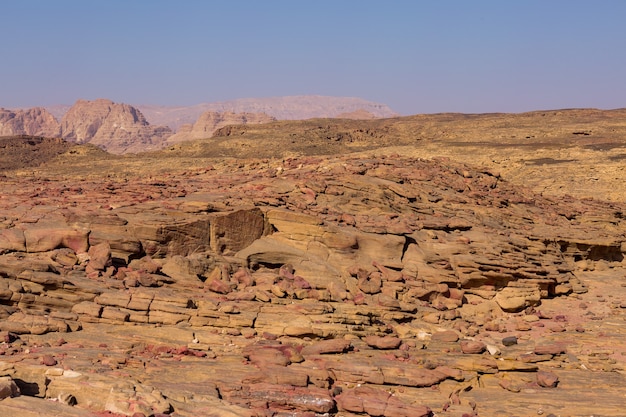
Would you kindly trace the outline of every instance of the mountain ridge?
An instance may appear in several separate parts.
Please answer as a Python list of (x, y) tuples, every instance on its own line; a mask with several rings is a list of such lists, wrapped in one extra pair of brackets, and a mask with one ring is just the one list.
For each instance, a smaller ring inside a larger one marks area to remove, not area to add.
[[(198, 103), (193, 105), (179, 106), (174, 106), (147, 104), (130, 104), (141, 111), (150, 124), (165, 125), (176, 131), (183, 125), (195, 123), (202, 113), (207, 111), (220, 112), (247, 113), (265, 113), (279, 120), (297, 120), (301, 119), (335, 117), (359, 111), (371, 113), (375, 118), (393, 117), (400, 115), (385, 104), (378, 103), (355, 97), (343, 97), (312, 95), (299, 95), (295, 96), (281, 96), (261, 98), (245, 98), (223, 101)], [(59, 104), (50, 106), (42, 106), (59, 121), (72, 105)]]

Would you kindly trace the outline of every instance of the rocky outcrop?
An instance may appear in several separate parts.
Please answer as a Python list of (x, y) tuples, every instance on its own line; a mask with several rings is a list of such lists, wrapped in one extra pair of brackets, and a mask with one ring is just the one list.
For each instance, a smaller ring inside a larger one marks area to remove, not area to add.
[(173, 134), (169, 127), (150, 125), (140, 111), (130, 105), (118, 103), (103, 99), (92, 101), (78, 100), (63, 117), (60, 124), (60, 133), (64, 139), (81, 144), (88, 143), (99, 146), (109, 152), (117, 154), (139, 152), (161, 149), (166, 138)]
[[(602, 277), (623, 277), (626, 234), (623, 205), (572, 199), (549, 199), (509, 183), (494, 172), (444, 160), (426, 160), (393, 155), (376, 158), (350, 156), (215, 161), (201, 169), (171, 170), (155, 179), (149, 167), (134, 177), (84, 177), (73, 187), (70, 173), (58, 177), (4, 177), (0, 211), (0, 386), (0, 415), (21, 415), (19, 409), (39, 410), (39, 401), (53, 400), (56, 414), (85, 416), (84, 409), (121, 415), (240, 416), (294, 415), (403, 416), (524, 415), (532, 403), (536, 414), (609, 415), (611, 406), (620, 413), (626, 363), (621, 347), (626, 336), (618, 324), (626, 319), (623, 299), (626, 287), (604, 285)], [(585, 385), (587, 398), (600, 395), (602, 402), (575, 403)]]
[(202, 114), (193, 125), (183, 125), (178, 132), (167, 139), (168, 144), (172, 144), (190, 140), (207, 138), (211, 137), (216, 130), (229, 125), (257, 124), (273, 122), (277, 119), (264, 113), (247, 113), (219, 112), (209, 111)]
[(43, 108), (36, 107), (31, 109), (13, 111), (4, 109), (0, 109), (0, 136), (13, 136), (22, 135), (41, 136), (50, 138), (54, 138), (59, 136), (60, 129), (59, 124), (52, 114)]

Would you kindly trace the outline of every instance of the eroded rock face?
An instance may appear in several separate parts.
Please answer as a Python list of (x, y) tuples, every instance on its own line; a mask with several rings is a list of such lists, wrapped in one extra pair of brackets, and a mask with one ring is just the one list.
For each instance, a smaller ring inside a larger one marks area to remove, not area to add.
[(104, 99), (99, 99), (92, 101), (78, 100), (63, 117), (60, 124), (60, 132), (62, 137), (69, 141), (79, 143), (90, 143), (103, 148), (109, 152), (117, 154), (162, 149), (164, 140), (173, 133), (168, 127), (150, 125), (140, 111), (130, 105), (117, 103)]
[(546, 404), (541, 412), (577, 413), (586, 406), (572, 402), (590, 377), (588, 369), (604, 371), (597, 395), (603, 396), (602, 415), (619, 415), (623, 408), (611, 414), (611, 392), (619, 399), (626, 362), (619, 351), (624, 336), (618, 326), (597, 330), (610, 315), (613, 323), (626, 319), (618, 285), (608, 292), (601, 279), (624, 274), (625, 207), (588, 200), (549, 199), (510, 184), (494, 173), (444, 160), (431, 161), (394, 155), (381, 158), (336, 157), (214, 162), (212, 166), (191, 171), (101, 179), (82, 178), (76, 187), (67, 187), (70, 175), (60, 178), (3, 177), (4, 194), (0, 200), (0, 344), (0, 377), (5, 377), (7, 398), (0, 403), (0, 415), (11, 415), (22, 403), (18, 395), (72, 404), (99, 412), (109, 411), (120, 415), (172, 413), (183, 416), (205, 415), (244, 416), (290, 415), (453, 416), (527, 413), (528, 404)]

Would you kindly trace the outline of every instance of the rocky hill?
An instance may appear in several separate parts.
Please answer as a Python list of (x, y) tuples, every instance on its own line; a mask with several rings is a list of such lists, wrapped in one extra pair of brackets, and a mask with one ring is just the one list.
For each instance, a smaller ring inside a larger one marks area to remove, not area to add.
[(59, 136), (59, 124), (52, 114), (43, 108), (32, 108), (30, 109), (13, 111), (4, 109), (0, 109), (0, 136), (28, 135), (37, 136), (42, 136), (52, 138)]
[(247, 113), (217, 112), (209, 111), (202, 114), (193, 125), (184, 125), (179, 129), (177, 133), (171, 136), (167, 140), (168, 145), (195, 139), (210, 138), (216, 130), (229, 125), (234, 125), (257, 124), (268, 123), (276, 120), (275, 118), (264, 113)]
[(165, 106), (149, 106), (145, 105), (137, 106), (151, 123), (168, 126), (175, 130), (186, 124), (193, 124), (201, 114), (208, 111), (217, 112), (250, 113), (264, 113), (274, 117), (279, 120), (301, 120), (313, 118), (332, 118), (358, 111), (357, 115), (367, 112), (378, 118), (391, 117), (398, 115), (387, 106), (383, 104), (371, 102), (360, 98), (320, 96), (288, 96), (286, 97), (256, 98), (248, 98), (222, 102), (206, 103), (190, 106), (169, 107)]
[(141, 152), (149, 150), (161, 149), (165, 140), (174, 133), (167, 127), (150, 125), (140, 111), (130, 105), (118, 103), (103, 99), (92, 101), (78, 100), (63, 117), (60, 124), (60, 134), (66, 140), (78, 143), (90, 143), (98, 146), (112, 153), (124, 153)]
[(68, 151), (74, 145), (58, 138), (49, 138), (30, 136), (14, 136), (0, 137), (0, 172), (9, 170), (24, 169), (32, 167), (36, 167), (55, 158), (55, 157)]

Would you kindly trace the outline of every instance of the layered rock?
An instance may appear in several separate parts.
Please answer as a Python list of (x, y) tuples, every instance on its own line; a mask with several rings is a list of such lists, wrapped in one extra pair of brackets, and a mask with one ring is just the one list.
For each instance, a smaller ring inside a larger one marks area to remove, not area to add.
[(53, 115), (43, 108), (36, 107), (31, 109), (13, 111), (4, 109), (0, 109), (0, 136), (15, 136), (20, 135), (41, 136), (51, 138), (59, 137), (60, 129), (59, 122), (55, 119)]
[[(62, 402), (78, 416), (81, 408), (121, 415), (300, 415), (442, 416), (523, 414), (530, 404), (543, 407), (538, 414), (588, 412), (590, 405), (567, 405), (581, 395), (578, 380), (601, 380), (587, 369), (606, 370), (598, 395), (604, 395), (601, 415), (611, 415), (604, 404), (619, 403), (626, 363), (617, 350), (600, 344), (608, 336), (623, 340), (618, 323), (626, 319), (621, 302), (622, 286), (607, 291), (600, 279), (587, 287), (592, 272), (623, 276), (626, 233), (623, 206), (586, 200), (549, 199), (512, 185), (493, 172), (443, 160), (430, 161), (393, 155), (381, 158), (345, 157), (218, 161), (202, 169), (139, 176), (81, 179), (77, 186), (67, 187), (68, 175), (56, 178), (2, 178), (6, 193), (1, 197), (0, 268), (0, 350), (4, 353), (0, 373), (7, 397), (0, 404), (0, 413), (10, 415), (24, 403), (17, 395)], [(586, 316), (572, 307), (590, 299)]]
[(166, 138), (172, 134), (171, 128), (163, 126), (154, 126), (150, 125), (140, 111), (130, 105), (118, 103), (103, 99), (91, 101), (78, 100), (62, 118), (60, 125), (61, 136), (66, 140), (78, 143), (91, 143), (115, 154), (147, 151), (161, 149)]
[(207, 138), (211, 137), (216, 130), (229, 125), (255, 124), (268, 123), (276, 120), (275, 118), (264, 113), (251, 113), (245, 112), (241, 113), (208, 111), (203, 113), (193, 125), (183, 125), (176, 134), (169, 137), (167, 141), (170, 144), (190, 140)]

